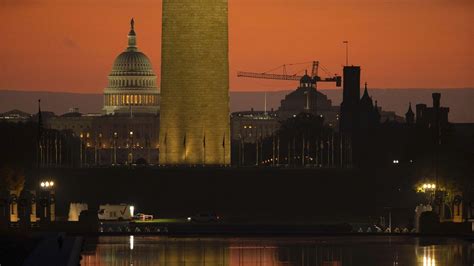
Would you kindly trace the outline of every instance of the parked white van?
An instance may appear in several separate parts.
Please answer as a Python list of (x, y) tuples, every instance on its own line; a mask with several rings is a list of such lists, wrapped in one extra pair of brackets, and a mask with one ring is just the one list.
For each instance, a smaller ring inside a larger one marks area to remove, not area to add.
[(122, 204), (116, 205), (106, 204), (104, 205), (100, 205), (99, 207), (98, 216), (99, 220), (106, 220), (111, 221), (116, 220), (120, 221), (125, 220), (131, 220), (133, 216), (133, 206), (131, 206), (127, 204)]

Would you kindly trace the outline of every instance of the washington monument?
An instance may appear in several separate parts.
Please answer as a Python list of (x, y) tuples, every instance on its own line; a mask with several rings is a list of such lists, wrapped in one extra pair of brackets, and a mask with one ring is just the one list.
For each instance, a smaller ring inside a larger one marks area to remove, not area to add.
[(228, 50), (228, 0), (163, 0), (161, 91), (160, 135), (160, 164), (169, 165), (230, 165), (230, 131), (229, 108), (229, 73)]

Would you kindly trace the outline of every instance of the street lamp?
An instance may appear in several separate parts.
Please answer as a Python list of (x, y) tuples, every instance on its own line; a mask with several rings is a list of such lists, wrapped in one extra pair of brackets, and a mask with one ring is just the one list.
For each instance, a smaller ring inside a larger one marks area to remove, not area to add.
[(436, 184), (432, 183), (424, 183), (420, 185), (417, 190), (422, 193), (433, 192), (435, 191), (437, 187)]
[(118, 133), (116, 132), (114, 132), (113, 145), (114, 150), (112, 151), (114, 151), (113, 158), (113, 164), (116, 165), (117, 163), (117, 143)]
[(435, 183), (428, 182), (424, 182), (417, 187), (417, 192), (419, 193), (423, 193), (425, 194), (430, 205), (432, 204), (435, 199), (436, 193), (441, 190), (440, 189)]
[(84, 135), (81, 131), (80, 136), (80, 167), (82, 167), (83, 161), (83, 141)]
[(51, 189), (55, 186), (55, 182), (51, 180), (44, 180), (46, 181), (41, 181), (40, 183), (40, 187), (43, 189), (48, 190), (46, 189)]
[(129, 132), (130, 138), (130, 144), (129, 149), (130, 147), (130, 151), (129, 155), (130, 159), (129, 162), (131, 166), (133, 162), (133, 140), (134, 142), (133, 138), (134, 132), (132, 131)]

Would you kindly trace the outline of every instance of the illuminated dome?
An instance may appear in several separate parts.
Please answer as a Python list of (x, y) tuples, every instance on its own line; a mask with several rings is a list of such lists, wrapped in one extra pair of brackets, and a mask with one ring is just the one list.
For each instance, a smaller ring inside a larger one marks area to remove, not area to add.
[(138, 50), (136, 46), (136, 35), (134, 29), (134, 21), (132, 18), (131, 23), (131, 29), (128, 35), (128, 46), (125, 51), (120, 54), (115, 60), (110, 74), (108, 77), (108, 86), (104, 92), (104, 114), (111, 114), (124, 113), (137, 114), (143, 113), (154, 114), (158, 114), (159, 110), (159, 91), (156, 84), (157, 78), (152, 68), (150, 61), (146, 55)]
[(115, 61), (112, 70), (111, 76), (136, 75), (155, 75), (152, 69), (152, 66), (147, 56), (141, 52), (137, 51), (125, 51), (118, 56)]

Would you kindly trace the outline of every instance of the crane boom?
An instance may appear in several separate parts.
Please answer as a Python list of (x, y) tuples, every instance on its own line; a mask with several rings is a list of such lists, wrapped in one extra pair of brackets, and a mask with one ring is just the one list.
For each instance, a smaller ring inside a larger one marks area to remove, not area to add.
[[(237, 76), (240, 77), (251, 78), (262, 79), (285, 80), (299, 80), (304, 76), (295, 74), (291, 75), (286, 74), (286, 65), (283, 65), (283, 74), (264, 73), (250, 72), (241, 71), (237, 72)], [(312, 61), (312, 69), (311, 73), (314, 83), (319, 82), (335, 82), (337, 87), (340, 87), (342, 83), (342, 80), (340, 76), (336, 75), (332, 77), (326, 78), (321, 78), (318, 74), (319, 65), (319, 61)]]
[(238, 72), (237, 75), (239, 77), (255, 78), (262, 79), (266, 79), (285, 80), (300, 80), (302, 76), (296, 75), (273, 74), (264, 73), (246, 72), (245, 72)]

